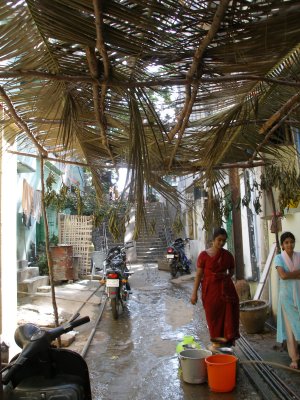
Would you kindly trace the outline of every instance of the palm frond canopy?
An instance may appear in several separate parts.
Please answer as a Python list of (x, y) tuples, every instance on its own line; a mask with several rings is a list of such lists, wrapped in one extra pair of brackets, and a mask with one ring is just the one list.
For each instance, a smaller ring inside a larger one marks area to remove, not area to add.
[(276, 159), (277, 149), (272, 138), (274, 127), (299, 129), (300, 79), (300, 2), (292, 0), (278, 1), (233, 1), (117, 0), (2, 0), (0, 4), (0, 92), (3, 110), (1, 122), (10, 143), (17, 142), (19, 149), (28, 152), (88, 164), (96, 177), (102, 168), (124, 166), (132, 168), (135, 180), (134, 191), (139, 192), (144, 183), (166, 189), (160, 178), (166, 174), (180, 175), (245, 163), (250, 166), (263, 161), (263, 156)]

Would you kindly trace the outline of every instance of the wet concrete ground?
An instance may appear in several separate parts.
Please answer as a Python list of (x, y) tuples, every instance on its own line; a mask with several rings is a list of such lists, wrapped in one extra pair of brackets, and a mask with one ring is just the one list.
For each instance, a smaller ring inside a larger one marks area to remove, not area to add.
[[(209, 343), (203, 309), (200, 303), (193, 307), (189, 302), (194, 276), (187, 276), (171, 281), (169, 273), (157, 270), (157, 263), (146, 266), (138, 265), (132, 267), (135, 272), (131, 279), (132, 293), (126, 309), (117, 322), (113, 320), (109, 304), (104, 302), (106, 298), (103, 286), (96, 280), (86, 279), (74, 283), (58, 285), (55, 289), (57, 303), (61, 323), (67, 320), (79, 310), (81, 316), (90, 315), (91, 322), (77, 328), (76, 340), (67, 348), (81, 353), (88, 349), (85, 356), (89, 366), (94, 400), (158, 400), (162, 399), (179, 400), (209, 399), (214, 400), (256, 399), (271, 400), (287, 400), (286, 396), (271, 388), (272, 383), (266, 383), (255, 372), (257, 365), (253, 364), (247, 367), (251, 371), (245, 372), (245, 358), (241, 352), (239, 339), (234, 350), (239, 359), (236, 389), (230, 393), (212, 393), (206, 383), (194, 385), (185, 383), (179, 373), (179, 366), (175, 348), (184, 335), (192, 335), (204, 347)], [(294, 394), (289, 399), (300, 400), (300, 372), (286, 368), (289, 364), (288, 354), (276, 341), (276, 333), (266, 323), (264, 333), (248, 335), (241, 329), (251, 348), (257, 352), (265, 362), (276, 363), (275, 371)], [(53, 326), (54, 317), (50, 293), (38, 293), (33, 296), (23, 297), (19, 300), (18, 313), (20, 323), (29, 322), (44, 326)], [(10, 358), (15, 354), (10, 346)], [(102, 308), (104, 311), (98, 324)]]
[(93, 400), (160, 400), (164, 399), (173, 400), (236, 400), (250, 400), (262, 399), (238, 365), (236, 389), (229, 393), (217, 393), (210, 391), (208, 384), (189, 384), (184, 382), (179, 372), (179, 364), (176, 352), (176, 344), (182, 340), (184, 335), (193, 335), (197, 341), (204, 347), (210, 343), (201, 303), (193, 307), (189, 301), (193, 282), (189, 276), (171, 283), (169, 273), (162, 271), (158, 271), (156, 263), (143, 266), (133, 266), (135, 273), (131, 278), (132, 294), (126, 308), (117, 321), (113, 320), (108, 302), (86, 356), (90, 372), (93, 396)]

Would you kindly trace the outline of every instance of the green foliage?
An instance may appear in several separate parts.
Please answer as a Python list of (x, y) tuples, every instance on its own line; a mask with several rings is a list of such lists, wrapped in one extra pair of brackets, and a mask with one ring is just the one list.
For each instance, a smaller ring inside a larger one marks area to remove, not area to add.
[[(204, 224), (203, 229), (204, 229), (209, 232), (214, 227), (221, 226), (222, 224), (222, 219), (224, 215), (226, 202), (224, 203), (223, 199), (215, 197), (216, 198), (211, 198), (206, 201), (205, 200), (202, 216)], [(227, 204), (229, 208), (230, 206), (230, 210), (231, 212), (233, 206), (231, 202)], [(229, 213), (229, 209), (228, 207), (228, 211)]]
[(282, 165), (270, 165), (265, 168), (265, 172), (261, 176), (261, 188), (267, 191), (271, 190), (273, 188), (279, 190), (279, 196), (278, 200), (279, 204), (279, 210), (283, 215), (285, 207), (289, 207), (289, 204), (293, 203), (296, 204), (300, 201), (300, 176), (297, 172), (295, 168), (290, 166), (286, 167)]
[[(60, 190), (57, 193), (53, 188), (53, 186), (56, 182), (53, 174), (49, 174), (46, 182), (45, 205), (54, 207), (58, 212), (69, 209), (72, 215), (90, 215), (94, 216), (94, 226), (97, 227), (104, 221), (108, 221), (108, 229), (115, 241), (119, 239), (125, 234), (125, 225), (128, 220), (127, 203), (121, 200), (111, 202), (107, 201), (100, 203), (97, 197), (95, 189), (92, 180), (88, 181), (86, 189), (84, 192), (80, 191), (79, 187), (68, 187), (62, 183)], [(55, 246), (58, 242), (58, 237), (53, 236), (50, 241)], [(109, 184), (104, 182), (106, 192), (108, 192)]]
[(41, 276), (48, 275), (49, 275), (49, 273), (47, 257), (45, 254), (41, 254), (39, 257), (38, 262), (39, 273)]
[(68, 195), (70, 189), (63, 182), (60, 188), (59, 192), (55, 191), (53, 188), (53, 186), (56, 182), (54, 175), (50, 173), (46, 180), (46, 189), (44, 197), (45, 206), (47, 207), (51, 206), (53, 207), (59, 212), (66, 208), (66, 204)]
[[(255, 179), (251, 184), (247, 178), (246, 183), (246, 188), (244, 197), (238, 200), (236, 204), (233, 204), (231, 198), (231, 193), (229, 192), (223, 196), (219, 195), (209, 202), (206, 202), (202, 215), (204, 222), (204, 229), (209, 230), (209, 227), (216, 225), (221, 226), (229, 217), (230, 212), (235, 208), (239, 208), (241, 206), (250, 207), (251, 198), (254, 211), (259, 215), (262, 211), (261, 202), (263, 191), (269, 192), (274, 189), (279, 191), (278, 204), (279, 210), (283, 216), (284, 210), (292, 204), (298, 204), (300, 200), (300, 176), (295, 167), (294, 166), (279, 164), (273, 164), (266, 167), (260, 178), (260, 185)], [(255, 193), (255, 196), (253, 200), (253, 193)]]
[(59, 239), (57, 235), (53, 234), (52, 237), (51, 236), (49, 243), (50, 241), (50, 245), (52, 245), (57, 246), (59, 241)]
[(125, 227), (126, 223), (128, 220), (128, 214), (127, 209), (124, 209), (124, 205), (122, 203), (118, 203), (120, 204), (112, 205), (109, 209), (107, 214), (108, 216), (108, 229), (111, 234), (116, 241), (125, 236)]

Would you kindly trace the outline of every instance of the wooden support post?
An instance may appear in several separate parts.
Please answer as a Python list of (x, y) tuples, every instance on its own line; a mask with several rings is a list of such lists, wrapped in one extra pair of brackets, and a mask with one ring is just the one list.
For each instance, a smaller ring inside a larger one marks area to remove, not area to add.
[[(47, 260), (48, 262), (49, 277), (51, 289), (51, 293), (53, 310), (54, 314), (55, 326), (58, 327), (59, 325), (58, 309), (57, 307), (55, 291), (53, 275), (53, 264), (52, 257), (50, 251), (49, 229), (45, 203), (45, 192), (44, 169), (44, 159), (41, 155), (40, 159), (40, 163), (41, 185), (41, 198), (42, 214), (44, 219), (45, 233), (45, 240)], [(59, 337), (58, 339), (59, 347), (61, 347), (61, 341)]]
[(234, 252), (236, 267), (236, 279), (240, 280), (244, 279), (244, 269), (243, 246), (242, 226), (241, 221), (241, 212), (240, 189), (240, 185), (239, 172), (238, 168), (234, 168), (229, 171), (229, 180), (231, 192), (231, 196), (233, 208), (232, 207), (233, 230)]

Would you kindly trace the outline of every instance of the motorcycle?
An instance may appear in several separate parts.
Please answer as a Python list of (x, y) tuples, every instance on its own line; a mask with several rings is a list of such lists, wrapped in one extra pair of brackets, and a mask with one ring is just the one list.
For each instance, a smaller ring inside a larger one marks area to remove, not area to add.
[(170, 264), (171, 275), (174, 279), (177, 275), (190, 274), (191, 272), (190, 270), (191, 262), (186, 256), (184, 251), (185, 243), (189, 241), (189, 237), (184, 240), (181, 238), (177, 238), (172, 244), (167, 247), (167, 258)]
[(108, 254), (104, 262), (103, 266), (104, 276), (103, 280), (106, 286), (106, 291), (107, 295), (110, 300), (112, 313), (114, 319), (117, 320), (119, 316), (121, 308), (124, 311), (124, 305), (128, 300), (131, 292), (131, 288), (129, 282), (129, 276), (132, 275), (127, 266), (126, 257), (126, 249), (132, 247), (132, 243), (127, 243), (124, 247), (116, 246), (109, 250)]
[(2, 377), (3, 391), (2, 395), (4, 400), (21, 400), (25, 399), (36, 400), (46, 399), (57, 400), (92, 400), (89, 375), (87, 364), (80, 354), (73, 351), (52, 346), (52, 342), (63, 334), (72, 330), (76, 327), (89, 322), (90, 318), (87, 316), (82, 318), (72, 320), (58, 327), (48, 330), (43, 329), (31, 323), (27, 323), (18, 327), (15, 332), (15, 341), (22, 351), (11, 360), (9, 364), (0, 371)]

